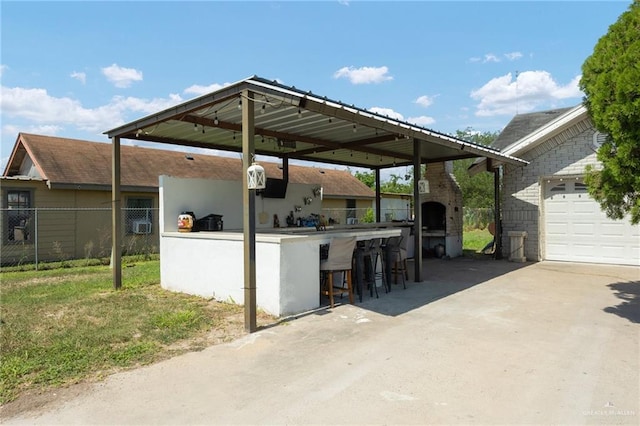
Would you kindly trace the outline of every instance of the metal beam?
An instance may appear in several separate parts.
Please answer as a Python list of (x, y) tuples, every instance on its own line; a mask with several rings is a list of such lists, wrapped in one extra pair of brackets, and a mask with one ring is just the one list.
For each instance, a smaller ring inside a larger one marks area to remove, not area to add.
[(499, 260), (503, 258), (502, 253), (502, 230), (500, 210), (501, 206), (500, 201), (500, 166), (493, 169), (494, 173), (494, 234), (494, 244), (495, 242), (494, 259)]
[(121, 249), (122, 245), (122, 232), (121, 190), (120, 186), (121, 182), (120, 173), (121, 169), (120, 152), (120, 137), (112, 137), (112, 201), (111, 205), (112, 213), (112, 245), (111, 262), (113, 282), (113, 287), (117, 290), (121, 288), (122, 284)]
[(413, 169), (414, 185), (413, 190), (414, 212), (414, 282), (422, 282), (422, 220), (419, 189), (418, 182), (422, 176), (421, 175), (421, 149), (422, 145), (419, 140), (414, 139), (414, 150), (413, 159), (414, 157)]
[(375, 193), (376, 195), (375, 204), (376, 222), (381, 222), (381, 194), (380, 173), (380, 169), (376, 167), (375, 172)]
[(244, 89), (241, 94), (242, 104), (242, 150), (243, 156), (242, 160), (243, 168), (243, 219), (244, 275), (244, 307), (245, 329), (251, 333), (257, 330), (256, 311), (256, 261), (255, 256), (256, 252), (255, 241), (255, 190), (248, 190), (248, 181), (247, 170), (254, 160), (255, 154), (254, 131), (254, 111), (253, 92)]

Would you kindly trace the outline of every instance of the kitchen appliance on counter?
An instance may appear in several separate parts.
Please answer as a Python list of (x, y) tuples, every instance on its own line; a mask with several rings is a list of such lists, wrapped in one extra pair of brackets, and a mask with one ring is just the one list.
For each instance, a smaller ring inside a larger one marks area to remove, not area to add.
[(223, 224), (222, 215), (214, 214), (210, 214), (199, 219), (195, 220), (194, 229), (196, 231), (223, 231)]

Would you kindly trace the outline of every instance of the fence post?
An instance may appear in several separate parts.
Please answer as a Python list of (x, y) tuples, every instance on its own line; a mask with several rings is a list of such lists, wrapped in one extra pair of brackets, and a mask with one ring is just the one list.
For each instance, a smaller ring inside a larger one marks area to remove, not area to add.
[(34, 255), (35, 263), (35, 269), (37, 272), (38, 268), (38, 217), (38, 208), (35, 208), (34, 220), (35, 224), (35, 228), (34, 232), (35, 236), (35, 241), (34, 245), (35, 249), (35, 257)]

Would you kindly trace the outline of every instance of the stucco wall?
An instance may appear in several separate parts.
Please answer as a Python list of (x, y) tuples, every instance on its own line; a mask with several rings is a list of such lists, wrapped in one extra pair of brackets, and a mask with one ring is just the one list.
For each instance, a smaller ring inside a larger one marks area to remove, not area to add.
[(542, 259), (542, 248), (544, 244), (544, 235), (542, 223), (543, 213), (541, 209), (543, 202), (543, 191), (546, 180), (555, 177), (583, 177), (586, 165), (598, 165), (595, 150), (592, 143), (595, 131), (589, 119), (585, 119), (563, 132), (524, 154), (516, 155), (530, 162), (527, 166), (520, 167), (508, 165), (504, 167), (502, 198), (502, 215), (503, 232), (502, 236), (503, 255), (508, 258), (510, 249), (507, 235), (509, 231), (526, 231), (528, 235), (525, 240), (524, 253), (528, 260), (538, 261)]

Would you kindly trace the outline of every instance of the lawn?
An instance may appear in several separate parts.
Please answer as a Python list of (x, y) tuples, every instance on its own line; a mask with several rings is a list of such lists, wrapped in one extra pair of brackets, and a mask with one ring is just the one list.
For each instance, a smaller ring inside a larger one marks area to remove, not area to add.
[[(234, 339), (244, 333), (244, 314), (241, 306), (165, 291), (159, 286), (159, 260), (126, 264), (123, 270), (123, 289), (115, 291), (112, 286), (112, 272), (108, 266), (96, 266), (20, 272), (5, 272), (1, 273), (0, 336), (0, 403), (4, 404), (22, 395), (80, 382), (99, 379), (116, 371), (148, 364), (187, 351), (199, 350), (209, 345)], [(260, 312), (258, 322), (266, 324), (275, 320)]]
[(478, 253), (490, 242), (493, 240), (493, 237), (488, 230), (489, 229), (481, 229), (465, 230), (463, 233), (463, 250), (467, 253), (471, 254)]

